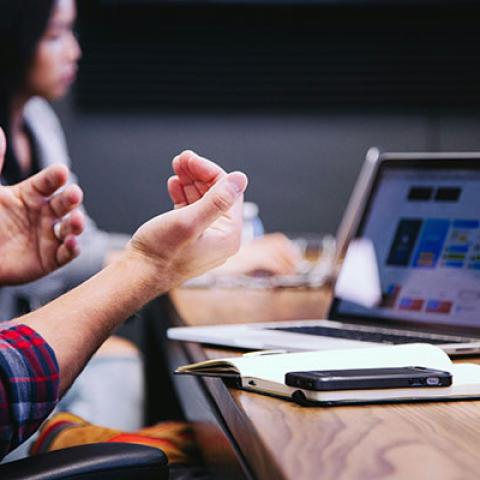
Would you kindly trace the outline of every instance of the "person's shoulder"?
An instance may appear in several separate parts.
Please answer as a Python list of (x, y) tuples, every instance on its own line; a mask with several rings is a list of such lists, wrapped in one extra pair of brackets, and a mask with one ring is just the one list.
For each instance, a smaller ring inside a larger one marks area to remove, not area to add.
[(61, 129), (59, 120), (55, 112), (49, 102), (40, 97), (32, 97), (26, 104), (24, 108), (24, 117), (27, 122), (34, 125), (43, 124), (47, 124), (51, 127), (53, 126), (56, 128)]
[(33, 136), (40, 147), (39, 163), (42, 168), (52, 163), (64, 163), (69, 165), (68, 150), (64, 132), (59, 119), (51, 105), (45, 99), (38, 97), (34, 97), (27, 102), (24, 109), (24, 120), (29, 127)]

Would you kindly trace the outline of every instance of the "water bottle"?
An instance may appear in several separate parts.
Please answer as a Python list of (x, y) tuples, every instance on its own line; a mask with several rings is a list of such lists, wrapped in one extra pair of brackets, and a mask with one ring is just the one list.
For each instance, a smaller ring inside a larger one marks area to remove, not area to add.
[(254, 239), (254, 238), (262, 236), (264, 233), (264, 227), (262, 222), (259, 216), (259, 209), (258, 205), (252, 202), (244, 202), (243, 211), (243, 219), (242, 240), (242, 244), (248, 243)]

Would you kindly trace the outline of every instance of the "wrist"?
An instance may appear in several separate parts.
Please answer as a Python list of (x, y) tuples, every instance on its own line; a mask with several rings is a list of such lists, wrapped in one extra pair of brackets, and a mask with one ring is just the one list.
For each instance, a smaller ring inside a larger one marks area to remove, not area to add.
[(134, 247), (129, 245), (117, 258), (110, 266), (126, 279), (134, 290), (138, 290), (142, 297), (147, 297), (148, 301), (168, 291), (180, 283), (180, 279), (177, 279), (172, 268), (170, 268), (167, 262), (160, 259), (154, 259)]

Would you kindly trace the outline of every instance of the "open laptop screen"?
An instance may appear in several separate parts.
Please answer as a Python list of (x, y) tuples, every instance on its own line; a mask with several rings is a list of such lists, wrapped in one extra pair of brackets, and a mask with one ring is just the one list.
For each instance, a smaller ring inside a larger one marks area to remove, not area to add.
[(336, 300), (331, 313), (333, 318), (381, 320), (383, 324), (400, 322), (455, 330), (459, 326), (468, 330), (480, 330), (480, 160), (428, 160), (421, 162), (405, 161), (385, 161), (380, 167), (356, 237), (371, 239), (373, 243), (377, 259), (383, 295), (383, 302), (376, 308), (365, 308), (346, 301)]

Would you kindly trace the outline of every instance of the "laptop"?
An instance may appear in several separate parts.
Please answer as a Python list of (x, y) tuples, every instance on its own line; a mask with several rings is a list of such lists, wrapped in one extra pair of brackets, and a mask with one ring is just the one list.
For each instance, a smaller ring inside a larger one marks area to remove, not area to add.
[(351, 241), (368, 240), (374, 247), (381, 290), (381, 302), (369, 307), (340, 298), (333, 298), (327, 319), (265, 323), (172, 328), (168, 330), (168, 338), (248, 349), (284, 349), (290, 351), (366, 347), (381, 344), (397, 344), (423, 342), (434, 344), (453, 356), (480, 353), (480, 153), (384, 153), (372, 148), (368, 153), (338, 232), (338, 255), (342, 257)]

